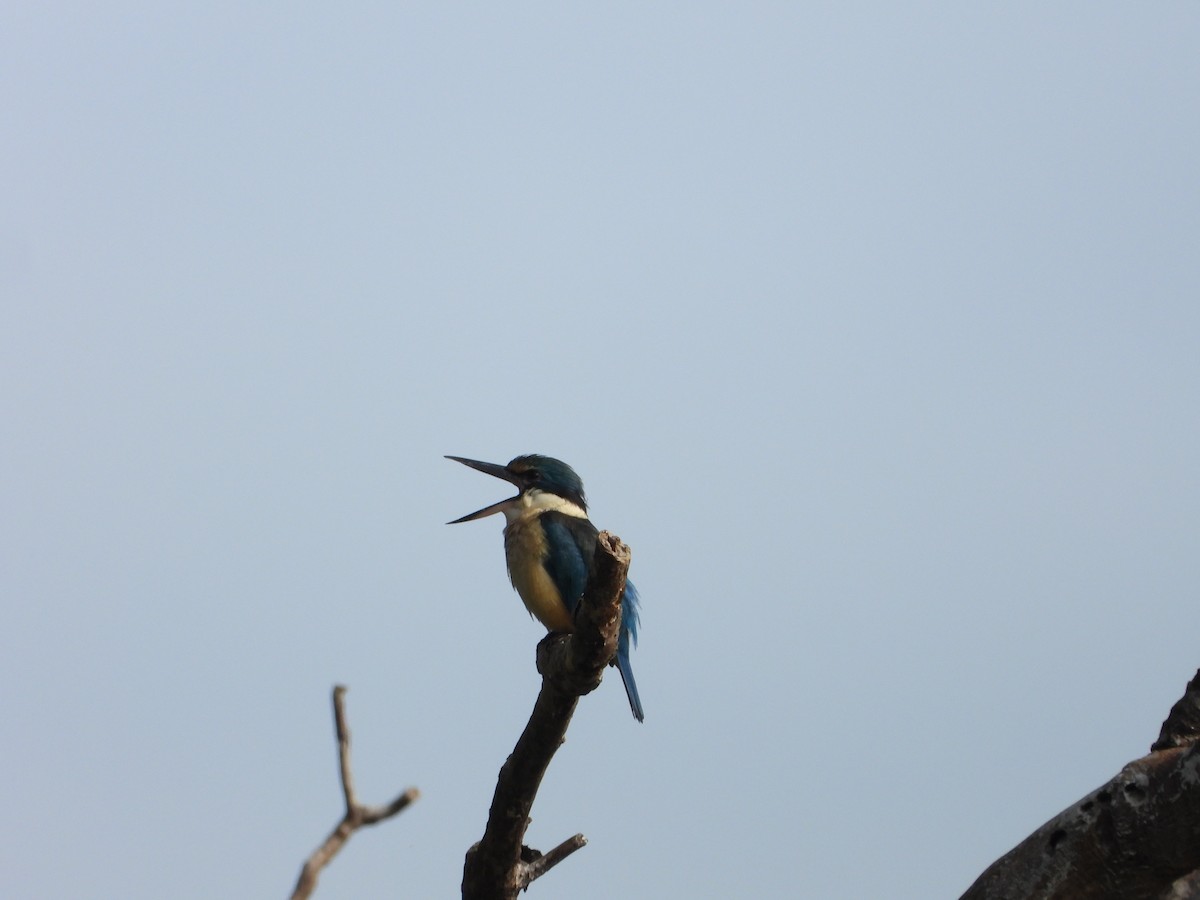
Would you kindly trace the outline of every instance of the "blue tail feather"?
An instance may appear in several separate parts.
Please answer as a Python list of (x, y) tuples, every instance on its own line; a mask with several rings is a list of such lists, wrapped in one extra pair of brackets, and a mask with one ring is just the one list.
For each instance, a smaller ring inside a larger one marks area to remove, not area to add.
[(644, 721), (644, 714), (631, 666), (630, 655), (631, 645), (636, 646), (638, 637), (639, 619), (639, 600), (637, 591), (633, 584), (627, 581), (624, 595), (622, 599), (622, 620), (616, 660), (625, 688), (633, 715), (640, 722)]

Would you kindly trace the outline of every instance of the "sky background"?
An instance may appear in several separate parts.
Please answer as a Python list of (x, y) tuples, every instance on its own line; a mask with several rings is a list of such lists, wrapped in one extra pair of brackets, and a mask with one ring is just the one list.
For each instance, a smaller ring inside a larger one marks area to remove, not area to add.
[(594, 521), (628, 541), (645, 610), (635, 664), (647, 720), (633, 722), (615, 672), (581, 706), (540, 793), (527, 843), (545, 850), (578, 831), (591, 843), (533, 887), (530, 897), (954, 897), (1031, 830), (1144, 753), (1199, 665), (1200, 411), (1200, 6), (1195, 3), (251, 4), (12, 3), (0, 10), (0, 498), (1, 886), (7, 898), (281, 898), (341, 812), (328, 693), (345, 682), (361, 799), (381, 804), (412, 784), (424, 797), (398, 819), (357, 835), (322, 877), (317, 898), (456, 897), (465, 849), (481, 835), (497, 772), (522, 729), (539, 685), (533, 650), (542, 633), (506, 583), (499, 519), (447, 527), (444, 522), (506, 496), (509, 486), (442, 459), (448, 453), (502, 462), (527, 451), (563, 457), (584, 476)]

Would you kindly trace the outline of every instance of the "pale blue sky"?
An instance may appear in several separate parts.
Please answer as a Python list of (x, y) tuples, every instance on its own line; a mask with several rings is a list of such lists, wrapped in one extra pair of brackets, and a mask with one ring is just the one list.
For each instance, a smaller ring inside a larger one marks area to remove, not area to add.
[(425, 797), (399, 819), (356, 837), (323, 877), (319, 898), (455, 896), (465, 849), (480, 836), (495, 777), (537, 693), (533, 646), (540, 635), (505, 580), (499, 521), (442, 524), (503, 496), (508, 487), (442, 459), (445, 452), (498, 461), (533, 450), (565, 458), (585, 477), (595, 522), (630, 542), (644, 604), (642, 645), (633, 658), (648, 718), (633, 722), (615, 673), (582, 705), (536, 805), (528, 842), (544, 850), (579, 830), (591, 841), (529, 896), (950, 897), (1033, 828), (1144, 752), (1198, 665), (1200, 403), (1200, 6), (1194, 3), (814, 4), (232, 4), (11, 4), (0, 12), (0, 367), (0, 555), (3, 785), (0, 882), (7, 897), (278, 898), (340, 813), (328, 690), (346, 682), (360, 792), (371, 803), (416, 784)]

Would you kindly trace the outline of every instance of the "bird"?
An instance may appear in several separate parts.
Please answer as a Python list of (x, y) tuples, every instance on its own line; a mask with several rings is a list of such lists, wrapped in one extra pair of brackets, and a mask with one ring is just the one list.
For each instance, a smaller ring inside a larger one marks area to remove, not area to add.
[[(501, 513), (505, 515), (504, 541), (508, 573), (512, 584), (531, 615), (540, 621), (551, 633), (573, 631), (574, 614), (587, 583), (598, 540), (598, 530), (589, 519), (582, 480), (572, 467), (557, 458), (535, 454), (516, 456), (506, 466), (452, 455), (445, 457), (516, 485), (519, 494), (447, 523), (458, 524)], [(627, 580), (621, 603), (621, 621), (617, 652), (613, 664), (619, 669), (634, 718), (644, 722), (644, 714), (630, 662), (630, 651), (637, 643), (639, 624), (639, 598), (635, 586)]]

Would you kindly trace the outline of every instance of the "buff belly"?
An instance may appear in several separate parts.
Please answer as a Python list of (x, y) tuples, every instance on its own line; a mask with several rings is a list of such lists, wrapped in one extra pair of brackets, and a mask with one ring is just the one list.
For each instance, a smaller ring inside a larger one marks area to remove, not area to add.
[(556, 586), (543, 566), (548, 550), (542, 529), (535, 516), (511, 522), (505, 530), (505, 545), (507, 564), (511, 581), (530, 613), (551, 632), (567, 632), (573, 630), (573, 622)]

